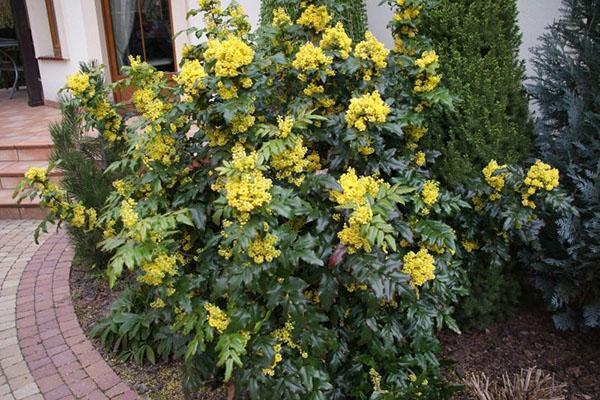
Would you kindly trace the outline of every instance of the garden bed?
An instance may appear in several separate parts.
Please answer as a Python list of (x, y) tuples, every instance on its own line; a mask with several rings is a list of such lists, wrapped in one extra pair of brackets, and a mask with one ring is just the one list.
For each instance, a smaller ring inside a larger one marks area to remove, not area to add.
[[(584, 332), (572, 333), (555, 331), (548, 313), (541, 311), (526, 311), (496, 323), (484, 330), (457, 335), (447, 332), (441, 335), (445, 357), (456, 361), (453, 370), (455, 380), (459, 381), (469, 374), (483, 372), (491, 378), (498, 377), (507, 371), (509, 375), (534, 366), (555, 375), (557, 383), (566, 383), (566, 400), (589, 400), (598, 399), (597, 395), (600, 391), (600, 332)], [(176, 362), (147, 365), (140, 367), (131, 362), (121, 362), (111, 353), (102, 348), (98, 340), (91, 338), (94, 345), (119, 376), (144, 398), (161, 400), (183, 399), (179, 374), (180, 365)], [(104, 280), (84, 270), (73, 267), (70, 280), (73, 303), (81, 325), (87, 334), (95, 322), (107, 315), (112, 301), (118, 296), (119, 290), (111, 291)], [(223, 394), (208, 391), (199, 394), (197, 398), (204, 400), (224, 400)]]
[[(168, 363), (146, 364), (142, 367), (138, 366), (133, 362), (125, 362), (118, 360), (115, 354), (104, 349), (97, 338), (91, 338), (89, 334), (94, 324), (101, 319), (108, 315), (112, 303), (119, 295), (121, 287), (111, 291), (108, 287), (106, 280), (92, 273), (88, 270), (73, 265), (70, 277), (71, 295), (76, 314), (85, 333), (102, 356), (118, 375), (134, 390), (144, 399), (161, 400), (175, 400), (184, 398), (180, 379), (180, 364), (174, 361)], [(220, 400), (226, 398), (219, 393), (208, 390), (198, 394), (196, 400)]]

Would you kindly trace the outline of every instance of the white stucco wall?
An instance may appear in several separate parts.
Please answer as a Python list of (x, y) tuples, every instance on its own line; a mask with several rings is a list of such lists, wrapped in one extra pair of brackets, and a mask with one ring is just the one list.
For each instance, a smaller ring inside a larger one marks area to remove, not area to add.
[(544, 33), (545, 27), (549, 25), (560, 16), (561, 0), (518, 0), (519, 10), (519, 22), (523, 35), (523, 41), (520, 52), (523, 59), (527, 61), (527, 75), (531, 77), (534, 73), (530, 62), (531, 54), (530, 49), (538, 45), (538, 37)]
[[(41, 76), (46, 100), (57, 101), (57, 91), (63, 86), (66, 76), (76, 71), (80, 61), (98, 60), (104, 64), (108, 63), (100, 0), (54, 0), (59, 34), (64, 60), (39, 60)], [(537, 39), (547, 25), (558, 17), (561, 0), (518, 0), (520, 14), (519, 20), (523, 34), (523, 44), (521, 48), (521, 57), (527, 61), (530, 57), (529, 49), (537, 44)], [(26, 0), (29, 14), (36, 53), (38, 57), (53, 55), (44, 0)], [(393, 15), (387, 6), (378, 6), (380, 0), (367, 0), (369, 29), (382, 41), (391, 48), (393, 41), (386, 25)], [(197, 7), (197, 0), (171, 0), (174, 32), (179, 32), (191, 26), (202, 25), (201, 17), (197, 16), (187, 21), (185, 17), (188, 10)], [(253, 26), (258, 26), (260, 11), (260, 0), (237, 0), (245, 9)], [(191, 35), (182, 34), (175, 39), (175, 47), (178, 54), (185, 43), (195, 43), (195, 38)], [(530, 64), (528, 64), (528, 74), (532, 73)], [(224, 0), (224, 4), (228, 4), (230, 0)]]

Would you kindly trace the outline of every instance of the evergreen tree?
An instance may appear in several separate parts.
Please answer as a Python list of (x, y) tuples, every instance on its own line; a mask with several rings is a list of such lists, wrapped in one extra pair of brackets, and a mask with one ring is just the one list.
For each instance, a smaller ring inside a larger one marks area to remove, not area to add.
[(529, 116), (528, 103), (522, 84), (524, 76), (524, 63), (517, 58), (521, 39), (517, 19), (516, 0), (501, 1), (491, 0), (441, 0), (424, 25), (425, 32), (433, 41), (433, 46), (439, 54), (445, 85), (458, 99), (455, 112), (444, 113), (434, 122), (425, 138), (426, 145), (443, 153), (444, 157), (437, 164), (436, 175), (448, 184), (462, 183), (471, 176), (478, 174), (491, 158), (501, 163), (520, 163), (531, 151), (533, 126)]
[(571, 193), (576, 211), (569, 217), (559, 219), (550, 214), (547, 219), (545, 258), (536, 268), (538, 273), (537, 283), (550, 303), (550, 307), (557, 312), (554, 318), (555, 324), (562, 329), (570, 329), (582, 323), (591, 327), (600, 327), (600, 51), (600, 0), (563, 0), (563, 16), (550, 27), (541, 38), (541, 44), (534, 52), (537, 77), (529, 90), (537, 102), (540, 118), (538, 122), (539, 138), (539, 149), (542, 156), (561, 170), (561, 185)]
[[(361, 41), (364, 37), (368, 22), (366, 8), (364, 0), (333, 0), (328, 5), (328, 9), (333, 12), (334, 18), (336, 20), (342, 21), (349, 36), (356, 42)], [(279, 7), (284, 8), (289, 15), (295, 19), (299, 14), (300, 8), (300, 1), (290, 0), (262, 0), (261, 5), (261, 23), (266, 24), (271, 23), (272, 19), (273, 10)]]

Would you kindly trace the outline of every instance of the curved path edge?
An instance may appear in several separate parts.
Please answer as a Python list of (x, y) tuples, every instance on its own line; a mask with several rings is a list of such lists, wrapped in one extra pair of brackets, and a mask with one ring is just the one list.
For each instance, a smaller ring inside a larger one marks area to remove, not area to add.
[(122, 400), (139, 398), (109, 366), (85, 335), (77, 319), (71, 299), (69, 281), (73, 252), (65, 232), (61, 231), (48, 237), (33, 255), (25, 267), (18, 286), (16, 304), (16, 323), (18, 342), (25, 361), (44, 399), (48, 400), (69, 399), (117, 399)]

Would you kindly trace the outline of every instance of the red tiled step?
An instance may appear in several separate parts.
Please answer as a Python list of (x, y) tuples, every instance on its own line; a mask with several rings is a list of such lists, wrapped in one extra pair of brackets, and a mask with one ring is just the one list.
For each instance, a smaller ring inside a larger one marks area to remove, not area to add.
[(21, 204), (17, 204), (16, 200), (12, 198), (13, 189), (0, 189), (0, 219), (43, 219), (46, 214), (46, 210), (39, 208), (39, 199), (30, 200), (28, 199), (22, 201)]
[(46, 140), (42, 139), (41, 140), (33, 139), (27, 142), (19, 141), (12, 142), (11, 138), (1, 138), (0, 145), (0, 161), (33, 161), (48, 160), (53, 147), (53, 145)]

